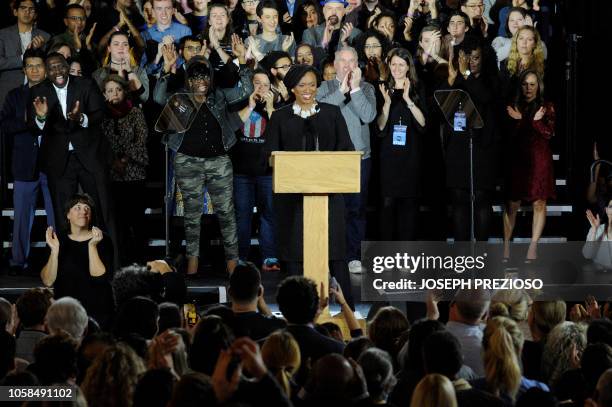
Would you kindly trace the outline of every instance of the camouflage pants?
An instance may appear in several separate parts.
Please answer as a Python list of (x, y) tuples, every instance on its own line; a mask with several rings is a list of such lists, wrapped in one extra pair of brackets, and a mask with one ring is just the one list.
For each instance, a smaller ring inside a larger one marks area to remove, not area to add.
[(226, 155), (210, 158), (199, 158), (177, 153), (174, 164), (176, 181), (183, 195), (184, 209), (184, 222), (188, 256), (199, 256), (199, 248), (201, 225), (201, 218), (204, 194), (204, 188), (207, 188), (215, 213), (218, 217), (222, 236), (226, 260), (238, 259), (238, 243), (236, 222), (233, 199), (233, 171), (230, 158)]

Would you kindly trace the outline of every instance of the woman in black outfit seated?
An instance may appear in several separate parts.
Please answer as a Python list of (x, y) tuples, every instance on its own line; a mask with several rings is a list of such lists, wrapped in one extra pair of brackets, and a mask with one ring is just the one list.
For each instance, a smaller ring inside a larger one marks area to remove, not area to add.
[(383, 199), (380, 222), (381, 240), (397, 240), (404, 241), (415, 240), (417, 235), (417, 223), (419, 211), (418, 200), (421, 194), (421, 166), (422, 138), (426, 126), (424, 111), (425, 98), (424, 92), (417, 79), (414, 63), (408, 50), (401, 48), (395, 48), (389, 52), (387, 61), (391, 72), (388, 90), (383, 83), (378, 87), (384, 98), (384, 104), (377, 120), (379, 134), (382, 138), (380, 160), (381, 195)]
[[(264, 148), (267, 153), (275, 151), (353, 151), (354, 147), (350, 139), (347, 127), (339, 107), (324, 103), (318, 103), (315, 98), (320, 81), (317, 70), (309, 65), (294, 65), (288, 72), (283, 81), (294, 102), (274, 111), (266, 128), (266, 143)], [(276, 218), (276, 228), (277, 256), (281, 261), (281, 269), (291, 274), (303, 274), (303, 200), (301, 194), (274, 194), (273, 201)], [(344, 204), (342, 194), (330, 195), (329, 204), (329, 259), (330, 271), (335, 277), (347, 295), (347, 302), (352, 305), (350, 281), (346, 259), (345, 239)]]
[(41, 272), (41, 278), (45, 286), (53, 286), (56, 299), (67, 296), (73, 297), (80, 301), (90, 316), (96, 319), (103, 327), (107, 326), (112, 315), (114, 306), (110, 278), (112, 274), (113, 248), (109, 237), (103, 234), (100, 229), (92, 225), (93, 212), (94, 208), (93, 200), (86, 194), (75, 194), (65, 207), (65, 214), (67, 221), (67, 233), (56, 234), (51, 226), (46, 230), (46, 241), (51, 251), (47, 262)]

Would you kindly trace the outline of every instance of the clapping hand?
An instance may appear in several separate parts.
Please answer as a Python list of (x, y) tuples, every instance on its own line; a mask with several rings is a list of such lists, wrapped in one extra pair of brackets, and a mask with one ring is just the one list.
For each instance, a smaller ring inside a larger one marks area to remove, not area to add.
[(522, 114), (516, 108), (512, 106), (508, 106), (507, 108), (507, 112), (510, 117), (516, 120), (521, 120), (522, 118)]
[(92, 49), (92, 41), (95, 30), (97, 26), (97, 22), (93, 24), (87, 36), (86, 37), (86, 45), (87, 49), (91, 51)]
[(246, 48), (244, 44), (242, 39), (236, 34), (232, 34), (231, 40), (232, 50), (232, 51), (234, 55), (238, 59), (241, 64), (245, 64), (246, 62)]
[(88, 244), (91, 246), (97, 246), (99, 242), (103, 240), (103, 235), (102, 231), (98, 228), (94, 226), (91, 231), (92, 231), (92, 237)]
[(384, 104), (385, 106), (390, 105), (391, 101), (391, 97), (385, 85), (386, 84), (381, 83), (380, 85), (379, 83), (379, 89), (384, 100)]
[(36, 116), (40, 118), (44, 118), (47, 116), (48, 110), (48, 105), (46, 97), (36, 97), (33, 102), (33, 103), (35, 110)]
[(353, 90), (357, 89), (361, 86), (360, 85), (362, 74), (361, 69), (357, 66), (352, 72), (352, 74), (350, 80), (350, 89)]
[(80, 105), (80, 101), (77, 100), (73, 106), (72, 110), (66, 114), (68, 120), (80, 122), (82, 119), (82, 115)]
[(354, 29), (354, 28), (353, 24), (349, 22), (349, 23), (344, 24), (341, 29), (340, 41), (342, 44), (346, 44), (350, 36)]
[(284, 36), (282, 43), (282, 50), (285, 52), (289, 52), (290, 49), (294, 43), (294, 34), (292, 33), (288, 36)]
[(51, 251), (56, 253), (59, 252), (60, 244), (56, 234), (52, 226), (49, 226), (46, 231), (45, 239), (47, 244), (51, 250)]
[(538, 121), (542, 119), (543, 118), (546, 111), (547, 110), (543, 107), (540, 107), (537, 111), (534, 116), (534, 121)]
[(407, 78), (404, 79), (404, 84), (403, 93), (402, 95), (405, 102), (409, 104), (413, 102), (411, 101), (409, 93), (411, 85), (410, 80)]
[(587, 210), (586, 213), (587, 220), (588, 220), (590, 224), (592, 229), (596, 230), (599, 228), (600, 224), (600, 219), (599, 214), (595, 215), (594, 216), (591, 210)]
[(45, 44), (45, 39), (41, 35), (37, 35), (33, 37), (31, 42), (30, 43), (27, 48), (32, 49), (37, 49), (41, 47)]

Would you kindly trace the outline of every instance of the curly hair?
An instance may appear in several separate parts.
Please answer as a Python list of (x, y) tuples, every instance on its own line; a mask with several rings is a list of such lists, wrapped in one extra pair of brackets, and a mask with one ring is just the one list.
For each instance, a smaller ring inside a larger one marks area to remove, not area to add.
[(554, 387), (565, 372), (575, 367), (574, 360), (576, 355), (579, 359), (587, 344), (586, 335), (587, 325), (566, 321), (557, 325), (548, 335), (542, 356), (542, 374), (547, 383)]
[[(540, 76), (544, 77), (545, 63), (543, 43), (537, 30), (530, 26), (521, 26), (513, 36), (507, 64), (507, 68), (511, 75), (512, 76), (518, 76), (522, 70), (529, 69), (535, 70)], [(521, 57), (518, 50), (518, 38), (523, 31), (529, 31), (533, 34), (536, 45), (530, 57), (529, 64), (525, 67), (521, 67)]]
[(380, 32), (376, 30), (370, 29), (360, 35), (357, 39), (355, 44), (355, 48), (358, 54), (358, 59), (361, 64), (367, 64), (367, 58), (365, 52), (365, 46), (366, 42), (369, 38), (374, 37), (378, 40), (382, 48), (381, 59), (385, 60), (386, 56), (391, 48), (391, 44), (387, 38)]
[(90, 407), (132, 407), (133, 393), (139, 378), (146, 370), (143, 360), (126, 344), (119, 343), (108, 348), (96, 358), (88, 370), (83, 383), (81, 387), (86, 397)]

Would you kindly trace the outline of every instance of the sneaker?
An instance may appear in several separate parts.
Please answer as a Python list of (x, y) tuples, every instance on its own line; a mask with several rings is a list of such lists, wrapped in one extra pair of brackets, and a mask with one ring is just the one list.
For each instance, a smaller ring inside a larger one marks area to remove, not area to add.
[(278, 259), (276, 258), (266, 258), (263, 263), (262, 267), (262, 271), (267, 272), (275, 272), (280, 271), (280, 264)]
[(360, 274), (364, 271), (363, 270), (362, 264), (360, 260), (353, 260), (348, 263), (349, 272), (353, 274)]

